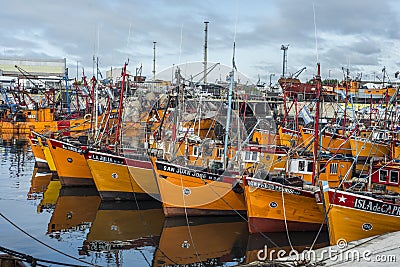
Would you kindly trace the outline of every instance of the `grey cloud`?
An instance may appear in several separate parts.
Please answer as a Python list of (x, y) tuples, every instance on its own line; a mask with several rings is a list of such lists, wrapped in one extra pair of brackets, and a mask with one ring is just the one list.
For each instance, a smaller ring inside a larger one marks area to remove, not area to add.
[[(288, 55), (288, 72), (293, 72), (306, 65), (307, 71), (301, 75), (307, 78), (315, 74), (315, 46), (313, 2), (315, 8), (319, 57), (324, 69), (340, 69), (350, 58), (355, 67), (362, 69), (375, 65), (379, 70), (385, 50), (382, 43), (373, 40), (387, 40), (398, 41), (399, 9), (396, 1), (385, 0), (381, 1), (367, 0), (345, 1), (311, 1), (307, 0), (293, 1), (286, 0), (278, 1), (185, 1), (181, 0), (163, 1), (147, 1), (143, 0), (129, 1), (83, 1), (73, 0), (61, 2), (48, 0), (36, 1), (27, 5), (25, 0), (4, 1), (0, 21), (3, 26), (0, 30), (1, 37), (0, 46), (8, 55), (28, 57), (50, 57), (61, 58), (66, 57), (70, 61), (79, 60), (81, 65), (91, 69), (92, 57), (98, 45), (101, 66), (107, 68), (111, 65), (121, 65), (129, 57), (133, 65), (143, 63), (145, 70), (150, 73), (152, 68), (153, 41), (157, 41), (157, 65), (161, 68), (176, 64), (180, 60), (202, 60), (204, 35), (204, 21), (209, 20), (209, 61), (231, 63), (232, 45), (236, 27), (237, 61), (248, 71), (257, 74), (281, 72), (282, 56), (280, 44), (290, 44)], [(21, 33), (31, 37), (34, 33), (53, 47), (58, 47), (58, 54), (53, 54), (37, 42), (18, 39), (16, 33)], [(340, 40), (331, 40), (326, 36), (355, 36), (361, 40), (348, 44), (340, 44)], [(393, 62), (397, 67), (399, 62)]]

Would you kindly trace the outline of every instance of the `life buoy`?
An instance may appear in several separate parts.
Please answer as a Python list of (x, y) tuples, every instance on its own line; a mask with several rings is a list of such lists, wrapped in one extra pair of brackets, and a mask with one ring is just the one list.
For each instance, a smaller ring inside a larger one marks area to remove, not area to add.
[(84, 119), (86, 120), (90, 120), (91, 118), (91, 114), (85, 114)]

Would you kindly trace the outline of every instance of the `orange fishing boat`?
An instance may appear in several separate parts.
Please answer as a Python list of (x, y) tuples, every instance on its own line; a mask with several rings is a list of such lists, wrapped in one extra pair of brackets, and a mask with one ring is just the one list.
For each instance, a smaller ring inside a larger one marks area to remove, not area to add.
[[(318, 179), (321, 180), (328, 181), (331, 186), (336, 187), (340, 184), (342, 180), (346, 179), (350, 179), (352, 176), (353, 165), (353, 160), (350, 158), (341, 158), (340, 156), (328, 157), (318, 159), (319, 164), (318, 169)], [(314, 184), (313, 175), (314, 159), (307, 157), (297, 157), (293, 158), (290, 158), (287, 163), (286, 176), (295, 176), (299, 177), (308, 184)]]
[[(319, 134), (322, 136), (320, 136), (322, 143), (320, 143), (322, 150), (335, 154), (352, 155), (352, 149), (350, 143), (349, 138), (340, 134), (332, 133), (325, 131)], [(305, 128), (300, 125), (300, 130), (303, 146), (306, 147), (310, 151), (314, 151), (314, 129)]]
[(84, 155), (83, 154), (82, 147), (78, 145), (73, 145), (73, 144), (50, 138), (47, 138), (47, 143), (56, 167), (57, 171), (60, 181), (63, 186), (88, 186), (86, 185), (94, 186), (94, 182), (88, 165)]
[(329, 188), (328, 184), (323, 184), (323, 191), (322, 196), (320, 190), (316, 195), (316, 199), (318, 203), (323, 203), (325, 212), (328, 219), (328, 224), (330, 240), (330, 244), (334, 245), (343, 240), (349, 242), (386, 233), (400, 230), (400, 200), (398, 196), (388, 195), (381, 195), (364, 192), (352, 192)]
[(153, 168), (152, 164), (150, 160), (147, 156), (144, 156), (126, 153), (125, 158), (128, 169), (130, 176), (135, 182), (139, 187), (141, 191), (146, 193), (149, 196), (157, 200), (160, 200), (160, 194)]
[(360, 159), (364, 159), (373, 157), (378, 158), (382, 158), (391, 156), (390, 155), (390, 146), (384, 142), (376, 140), (370, 140), (365, 138), (353, 137), (349, 140), (351, 147), (351, 149), (353, 157), (357, 157), (356, 156)]
[(253, 142), (260, 145), (281, 145), (282, 141), (280, 139), (280, 135), (272, 132), (259, 129), (255, 131), (254, 132), (252, 136), (252, 142)]
[(391, 158), (397, 161), (400, 161), (400, 140), (394, 140), (391, 145)]
[(288, 152), (286, 147), (265, 146), (255, 145), (251, 144), (243, 148), (243, 155), (244, 167), (247, 174), (255, 174), (262, 166), (262, 170), (265, 174), (269, 172), (275, 173), (284, 171), (286, 170), (287, 158)]
[(42, 170), (49, 170), (49, 166), (46, 160), (45, 156), (37, 138), (36, 139), (34, 135), (29, 135), (28, 139), (33, 154), (35, 158), (35, 165)]
[[(308, 161), (304, 159), (294, 158), (288, 158), (288, 162), (286, 166), (286, 173), (283, 175), (268, 175), (263, 179), (259, 179), (259, 173), (255, 173), (253, 178), (244, 176), (244, 189), (246, 201), (250, 233), (263, 232), (304, 231), (317, 231), (324, 227), (325, 221), (323, 213), (315, 201), (314, 193), (318, 188), (315, 183), (320, 179), (326, 180), (336, 185), (344, 178), (349, 175), (352, 167), (351, 160), (344, 164), (346, 160), (337, 158), (323, 159), (318, 154), (318, 146), (319, 120), (317, 119), (315, 125), (317, 135), (314, 139), (314, 156), (312, 160)], [(316, 79), (317, 96), (316, 113), (315, 117), (319, 119), (320, 80), (320, 66), (318, 63), (318, 75)], [(326, 163), (321, 168), (320, 163)]]
[(8, 133), (29, 134), (31, 130), (33, 130), (39, 133), (46, 132), (63, 132), (67, 133), (84, 131), (89, 129), (91, 125), (91, 120), (90, 114), (84, 117), (77, 118), (77, 117), (66, 118), (62, 117), (58, 118), (55, 114), (55, 108), (39, 108), (34, 110), (21, 110), (15, 114), (16, 118), (11, 120), (6, 120), (0, 121), (0, 128), (3, 133)]
[(278, 131), (279, 135), (280, 145), (283, 146), (291, 148), (294, 148), (300, 145), (302, 145), (302, 142), (300, 132), (279, 126)]
[[(94, 182), (102, 200), (138, 200), (149, 199), (150, 197), (146, 191), (142, 189), (141, 184), (149, 184), (152, 180), (155, 185), (154, 177), (151, 169), (147, 169), (147, 170), (151, 172), (151, 176), (138, 176), (134, 179), (129, 170), (127, 161), (130, 161), (130, 168), (133, 169), (135, 165), (142, 169), (146, 169), (143, 167), (151, 167), (150, 161), (145, 164), (140, 164), (143, 162), (137, 162), (133, 163), (133, 159), (128, 159), (122, 156), (112, 155), (114, 154), (93, 151), (89, 151), (84, 154), (91, 172)], [(145, 180), (150, 180), (147, 182), (142, 182)], [(156, 192), (148, 192), (152, 194)], [(144, 173), (149, 174), (149, 172)]]
[[(38, 144), (39, 144), (42, 150), (47, 163), (51, 172), (57, 174), (57, 171), (55, 163), (49, 147), (46, 140), (47, 138), (43, 136), (37, 135)], [(32, 133), (36, 134), (36, 133), (32, 131)]]
[[(324, 223), (324, 217), (315, 200), (313, 190), (318, 189), (315, 187), (307, 187), (307, 190), (297, 186), (284, 185), (281, 183), (249, 177), (246, 176), (244, 188), (246, 200), (249, 232), (253, 233), (262, 232), (305, 231), (318, 231)], [(290, 184), (290, 180), (286, 180), (286, 184)], [(301, 180), (296, 180), (302, 182)]]
[(213, 173), (169, 163), (170, 162), (151, 158), (157, 178), (157, 183), (159, 188), (165, 216), (168, 217), (189, 215), (193, 216), (214, 215), (235, 215), (246, 212), (243, 189), (234, 175)]
[[(389, 84), (382, 86), (374, 84), (370, 84), (364, 85), (358, 80), (349, 80), (347, 81), (343, 81), (333, 90), (344, 95), (352, 95), (355, 101), (372, 101), (376, 102), (380, 101), (386, 97), (389, 99), (397, 92), (397, 88)], [(367, 86), (370, 85), (370, 88)]]

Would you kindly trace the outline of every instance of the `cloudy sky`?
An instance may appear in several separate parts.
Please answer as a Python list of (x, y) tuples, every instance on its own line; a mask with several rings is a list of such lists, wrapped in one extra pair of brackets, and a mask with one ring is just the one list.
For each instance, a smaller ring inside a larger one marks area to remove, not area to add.
[(268, 82), (271, 73), (274, 79), (282, 75), (282, 54), (281, 45), (288, 45), (287, 58), (287, 71), (292, 74), (303, 67), (308, 68), (298, 77), (304, 80), (311, 78), (316, 72), (317, 59), (321, 63), (322, 77), (343, 78), (342, 67), (349, 68), (353, 76), (362, 72), (363, 78), (370, 79), (381, 75), (384, 66), (393, 81), (395, 71), (400, 70), (400, 6), (396, 0), (337, 0), (333, 1), (285, 0), (252, 0), (248, 1), (230, 0), (145, 0), (74, 0), (64, 1), (44, 0), (28, 1), (18, 0), (8, 1), (2, 0), (1, 22), (0, 57), (44, 59), (49, 58), (66, 58), (71, 76), (76, 76), (76, 65), (79, 65), (79, 76), (83, 66), (87, 75), (92, 75), (92, 55), (99, 57), (99, 65), (102, 70), (120, 66), (129, 58), (129, 71), (134, 72), (142, 63), (144, 76), (152, 77), (153, 63), (153, 42), (156, 42), (156, 72), (177, 64), (203, 60), (204, 32), (204, 21), (209, 21), (208, 32), (208, 61), (231, 66), (233, 41), (236, 41), (236, 64), (239, 71), (256, 81), (260, 75), (262, 81)]

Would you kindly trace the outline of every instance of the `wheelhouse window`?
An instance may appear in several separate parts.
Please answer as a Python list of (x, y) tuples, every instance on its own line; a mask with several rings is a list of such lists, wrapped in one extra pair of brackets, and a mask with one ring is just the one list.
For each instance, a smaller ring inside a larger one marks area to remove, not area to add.
[(245, 161), (249, 161), (256, 162), (258, 158), (258, 152), (246, 151), (245, 156)]
[(319, 169), (319, 172), (322, 173), (326, 173), (326, 168), (325, 164), (320, 164), (319, 167), (320, 165)]
[(200, 146), (194, 146), (193, 149), (193, 156), (200, 156), (202, 155), (201, 148)]
[(305, 161), (299, 161), (298, 164), (298, 170), (300, 171), (304, 171), (305, 169)]
[(224, 150), (223, 148), (218, 148), (217, 153), (217, 157), (220, 158), (222, 157), (224, 153), (223, 154)]
[(307, 165), (307, 172), (312, 172), (313, 170), (313, 162), (311, 161), (309, 161)]
[(382, 168), (379, 172), (379, 182), (387, 182), (388, 172), (388, 170), (382, 170)]
[(338, 163), (331, 163), (330, 166), (330, 174), (337, 174), (338, 172)]
[(394, 183), (398, 184), (399, 180), (399, 175), (398, 171), (390, 171), (390, 183)]

